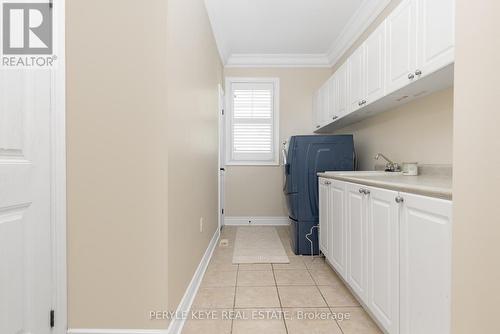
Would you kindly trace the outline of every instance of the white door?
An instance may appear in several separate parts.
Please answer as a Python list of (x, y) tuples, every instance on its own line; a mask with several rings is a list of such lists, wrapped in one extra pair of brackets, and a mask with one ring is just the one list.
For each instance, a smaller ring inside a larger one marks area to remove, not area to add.
[(403, 0), (399, 6), (387, 17), (386, 22), (387, 27), (386, 64), (386, 94), (389, 94), (405, 86), (416, 79), (414, 74), (416, 67), (416, 18), (417, 13), (415, 0)]
[(401, 205), (400, 240), (400, 333), (450, 334), (450, 319), (451, 305), (450, 301), (451, 281), (451, 254), (452, 202), (438, 199), (403, 193), (399, 195), (403, 201)]
[(395, 200), (398, 195), (398, 192), (369, 187), (367, 211), (368, 215), (368, 279), (369, 285), (368, 292), (367, 305), (379, 322), (389, 334), (399, 333), (399, 219), (399, 206)]
[(11, 334), (23, 333), (44, 334), (51, 332), (49, 316), (52, 307), (53, 285), (52, 272), (53, 268), (51, 206), (51, 75), (50, 70), (0, 70), (0, 333)]
[(365, 98), (365, 93), (364, 64), (364, 46), (361, 46), (353, 53), (349, 59), (349, 91), (350, 93), (349, 98), (350, 112), (355, 111), (363, 106), (363, 102)]
[(329, 195), (329, 190), (331, 182), (327, 179), (319, 178), (319, 242), (320, 250), (324, 255), (328, 257), (329, 251), (328, 246), (329, 224), (329, 204), (330, 200)]
[(224, 208), (225, 182), (225, 128), (225, 111), (224, 100), (225, 102), (224, 92), (220, 84), (218, 87), (218, 95), (219, 117), (219, 159), (218, 168), (219, 166), (218, 175), (218, 183), (219, 201), (218, 199), (219, 207), (219, 230), (224, 225), (224, 221), (225, 213)]
[(347, 229), (347, 281), (360, 298), (365, 299), (367, 284), (367, 246), (366, 205), (364, 195), (361, 191), (363, 186), (354, 184), (346, 183), (346, 207)]
[(417, 66), (417, 70), (423, 74), (419, 75), (423, 77), (440, 69), (454, 62), (455, 8), (455, 0), (413, 0), (418, 2), (418, 18), (417, 29), (418, 35)]
[(365, 74), (366, 90), (365, 99), (369, 104), (384, 96), (385, 82), (384, 83), (385, 71), (385, 51), (386, 29), (385, 20), (367, 39), (364, 44), (365, 52)]
[(336, 99), (337, 104), (336, 109), (337, 116), (341, 117), (345, 115), (349, 112), (348, 107), (348, 62), (343, 63), (335, 73), (336, 79), (336, 83), (337, 87), (336, 94), (337, 92)]
[(330, 219), (331, 219), (329, 235), (330, 262), (340, 275), (345, 278), (346, 276), (346, 244), (345, 240), (347, 236), (346, 230), (345, 207), (345, 183), (340, 181), (335, 180), (330, 187)]

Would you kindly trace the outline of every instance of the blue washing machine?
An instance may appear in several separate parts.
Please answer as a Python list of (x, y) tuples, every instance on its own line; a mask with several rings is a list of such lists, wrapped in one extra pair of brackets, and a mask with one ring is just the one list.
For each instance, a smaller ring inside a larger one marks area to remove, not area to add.
[(313, 241), (313, 254), (311, 254), (311, 244), (306, 238), (306, 234), (310, 233), (312, 227), (317, 226), (319, 221), (318, 196), (318, 180), (317, 173), (327, 171), (352, 171), (355, 167), (355, 155), (353, 139), (353, 135), (304, 135), (291, 137), (288, 144), (288, 149), (283, 152), (285, 158), (284, 171), (284, 190), (289, 214), (292, 242), (292, 246), (296, 255), (314, 255), (319, 254), (318, 232), (316, 228), (312, 229), (313, 233), (310, 237)]

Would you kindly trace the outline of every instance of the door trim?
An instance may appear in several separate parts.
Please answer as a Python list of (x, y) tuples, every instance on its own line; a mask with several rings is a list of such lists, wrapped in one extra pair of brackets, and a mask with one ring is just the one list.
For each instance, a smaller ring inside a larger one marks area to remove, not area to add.
[(219, 231), (224, 224), (224, 218), (225, 214), (221, 211), (224, 210), (224, 195), (225, 159), (225, 133), (226, 130), (225, 125), (225, 95), (224, 90), (221, 84), (218, 84), (218, 134), (219, 138), (218, 155), (218, 169), (217, 173), (218, 177), (218, 225)]
[(52, 246), (53, 252), (53, 288), (52, 307), (55, 311), (55, 325), (51, 332), (55, 334), (62, 334), (67, 332), (67, 270), (66, 253), (67, 249), (66, 240), (66, 117), (65, 86), (66, 82), (65, 71), (65, 0), (55, 0), (54, 13), (54, 37), (55, 53), (57, 57), (57, 67), (52, 71), (51, 82), (51, 97), (53, 104), (51, 122), (51, 161), (52, 165), (51, 172), (51, 208), (52, 216), (51, 220), (53, 242)]

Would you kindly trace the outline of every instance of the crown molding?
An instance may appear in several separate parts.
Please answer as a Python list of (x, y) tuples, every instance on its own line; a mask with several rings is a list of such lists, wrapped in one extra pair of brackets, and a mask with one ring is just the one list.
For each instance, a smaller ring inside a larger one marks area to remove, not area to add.
[(228, 47), (219, 36), (221, 36), (222, 28), (218, 26), (213, 14), (207, 5), (205, 0), (205, 5), (212, 30), (222, 63), (226, 67), (319, 67), (333, 67), (385, 8), (392, 0), (364, 0), (343, 29), (326, 54), (233, 54), (230, 53)]
[(392, 0), (365, 0), (351, 18), (343, 29), (339, 36), (334, 42), (326, 55), (328, 59), (330, 66), (334, 66), (340, 59), (363, 33), (374, 21)]
[(315, 67), (322, 68), (331, 66), (326, 54), (231, 54), (228, 58), (225, 64), (225, 67), (296, 67)]

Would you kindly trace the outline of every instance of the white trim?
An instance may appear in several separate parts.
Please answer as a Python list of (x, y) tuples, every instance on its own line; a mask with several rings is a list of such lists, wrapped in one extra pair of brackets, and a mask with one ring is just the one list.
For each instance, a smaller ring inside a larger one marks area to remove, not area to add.
[(364, 1), (345, 26), (337, 39), (333, 43), (326, 55), (331, 66), (334, 66), (356, 41), (375, 20), (391, 1), (392, 0), (364, 0)]
[(57, 56), (57, 63), (51, 75), (51, 97), (53, 106), (52, 110), (51, 125), (52, 132), (51, 137), (51, 160), (52, 166), (51, 171), (52, 177), (51, 188), (52, 236), (54, 241), (53, 246), (53, 266), (54, 288), (52, 306), (55, 312), (55, 326), (51, 332), (55, 334), (62, 334), (67, 332), (67, 287), (66, 232), (66, 118), (65, 83), (65, 0), (55, 0), (54, 7), (54, 51)]
[(234, 216), (232, 217), (225, 217), (224, 222), (224, 226), (247, 226), (251, 225), (256, 226), (284, 226), (289, 225), (289, 217), (270, 217), (260, 216), (250, 217)]
[(100, 329), (68, 329), (67, 334), (167, 334), (167, 330), (157, 329)]
[[(279, 156), (280, 152), (279, 141), (279, 129), (280, 125), (279, 121), (280, 109), (280, 78), (276, 77), (226, 77), (225, 80), (225, 116), (229, 115), (230, 117), (225, 118), (225, 150), (225, 166), (238, 165), (268, 165), (275, 166), (279, 165)], [(234, 83), (270, 83), (274, 85), (273, 98), (274, 105), (273, 108), (273, 147), (274, 153), (272, 161), (250, 161), (231, 160), (232, 153), (231, 151), (232, 147), (231, 143), (232, 137), (231, 127), (232, 103), (230, 99), (231, 98), (232, 90), (231, 85)]]
[(326, 54), (231, 54), (227, 60), (225, 66), (229, 68), (233, 67), (308, 67), (327, 68), (331, 66), (330, 62)]
[(224, 214), (223, 215), (224, 205), (224, 194), (225, 160), (224, 154), (225, 152), (225, 110), (225, 94), (221, 84), (218, 84), (218, 127), (218, 169), (217, 173), (218, 177), (218, 228), (221, 229), (223, 224)]
[[(196, 270), (190, 283), (188, 286), (182, 299), (178, 306), (175, 314), (186, 314), (191, 308), (191, 306), (198, 290), (210, 260), (215, 249), (220, 235), (220, 229), (216, 229), (216, 230)], [(174, 318), (170, 323), (167, 332), (169, 334), (180, 334), (186, 320), (181, 317), (178, 318)]]

